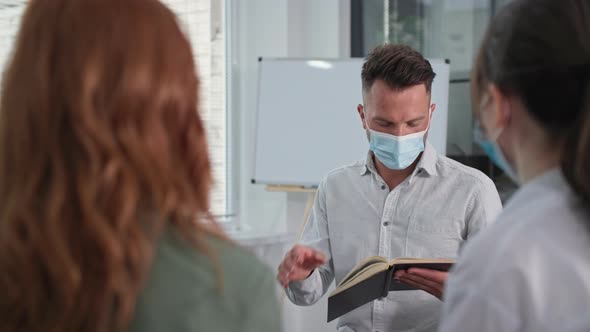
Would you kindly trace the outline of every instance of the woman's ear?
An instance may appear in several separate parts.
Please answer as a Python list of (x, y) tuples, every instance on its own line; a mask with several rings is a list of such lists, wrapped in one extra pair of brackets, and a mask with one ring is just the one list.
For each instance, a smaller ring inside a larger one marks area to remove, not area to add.
[(490, 84), (489, 88), (491, 108), (490, 123), (496, 128), (505, 128), (508, 124), (511, 114), (510, 103), (507, 96), (494, 84)]

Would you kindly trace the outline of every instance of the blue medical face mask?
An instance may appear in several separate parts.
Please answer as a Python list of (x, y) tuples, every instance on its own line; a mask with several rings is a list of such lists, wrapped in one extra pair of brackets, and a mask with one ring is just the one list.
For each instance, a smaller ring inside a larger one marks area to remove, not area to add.
[(487, 138), (483, 131), (479, 122), (476, 122), (474, 126), (474, 139), (496, 165), (513, 181), (517, 184), (521, 184), (519, 178), (516, 172), (512, 166), (508, 163), (501, 149), (496, 141), (503, 131), (503, 127), (494, 135), (496, 139), (492, 140)]
[[(375, 131), (370, 129), (366, 121), (370, 136), (370, 149), (383, 164), (390, 169), (395, 170), (400, 170), (408, 168), (424, 150), (424, 137), (428, 130), (430, 125), (430, 119), (431, 111), (429, 111), (428, 127), (423, 131), (403, 136), (397, 136)], [(366, 120), (366, 112), (365, 114), (365, 122)]]

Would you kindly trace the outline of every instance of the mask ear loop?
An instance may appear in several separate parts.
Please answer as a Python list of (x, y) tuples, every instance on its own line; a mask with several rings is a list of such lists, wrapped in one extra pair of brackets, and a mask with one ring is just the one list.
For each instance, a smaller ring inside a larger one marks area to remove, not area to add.
[[(504, 114), (503, 115), (505, 122), (507, 124), (511, 118), (511, 105), (509, 101), (507, 99), (505, 102), (505, 105), (509, 111), (508, 113)], [(494, 137), (489, 137), (495, 142), (497, 142), (498, 139), (504, 131), (506, 127), (507, 126), (505, 124), (505, 126), (497, 129), (493, 136), (496, 136)]]
[(433, 106), (432, 102), (429, 107), (428, 122), (429, 120), (427, 128), (426, 127), (425, 132), (427, 132), (430, 128), (431, 123), (432, 119), (432, 104)]
[(366, 109), (364, 105), (363, 104), (363, 108), (364, 120), (366, 128), (370, 131), (372, 130), (369, 126), (367, 118)]
[[(487, 133), (480, 120), (478, 120), (479, 125), (482, 133), (486, 139), (493, 142), (497, 142), (498, 139), (504, 131), (505, 127), (496, 128), (493, 133)], [(506, 106), (510, 111), (506, 114), (503, 115), (505, 119), (504, 119), (507, 124), (511, 117), (511, 105), (509, 101), (505, 100), (504, 102)], [(484, 110), (484, 106), (489, 103), (490, 98), (487, 94), (485, 98), (480, 105), (480, 112), (487, 112)]]

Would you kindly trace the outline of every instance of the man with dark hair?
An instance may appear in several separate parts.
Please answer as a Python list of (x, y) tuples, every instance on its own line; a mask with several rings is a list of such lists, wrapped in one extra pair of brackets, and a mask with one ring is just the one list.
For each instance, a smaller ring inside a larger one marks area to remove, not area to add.
[[(334, 279), (338, 283), (360, 261), (366, 257), (376, 255), (391, 259), (399, 257), (456, 258), (460, 245), (492, 222), (501, 209), (500, 198), (492, 181), (482, 173), (438, 154), (426, 140), (435, 106), (431, 101), (431, 88), (435, 75), (429, 62), (419, 53), (407, 46), (387, 44), (378, 47), (369, 54), (362, 68), (363, 105), (358, 105), (357, 110), (370, 143), (370, 150), (366, 159), (330, 172), (319, 185), (316, 201), (300, 242), (289, 251), (279, 268), (278, 278), (292, 302), (301, 305), (311, 305), (323, 296)], [(442, 293), (446, 273), (432, 270), (412, 269), (395, 275), (397, 280), (427, 291), (392, 292), (387, 297), (367, 304), (341, 317), (338, 323), (338, 331), (435, 331), (438, 324)]]

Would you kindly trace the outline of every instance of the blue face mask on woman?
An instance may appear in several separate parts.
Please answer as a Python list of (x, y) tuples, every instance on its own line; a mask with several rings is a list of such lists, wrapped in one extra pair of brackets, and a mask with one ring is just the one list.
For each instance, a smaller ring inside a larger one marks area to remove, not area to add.
[[(367, 121), (367, 126), (370, 136), (370, 149), (375, 155), (380, 162), (390, 169), (395, 170), (400, 170), (408, 168), (424, 150), (424, 137), (430, 126), (430, 116), (431, 112), (429, 110), (429, 119), (428, 127), (423, 131), (403, 136), (397, 136), (375, 131), (370, 129)], [(365, 114), (365, 122), (366, 120), (366, 112)]]
[[(474, 139), (494, 163), (513, 181), (518, 184), (520, 183), (518, 176), (514, 169), (507, 161), (501, 149), (495, 140), (491, 140), (487, 138), (483, 131), (479, 122), (476, 122), (474, 126)], [(503, 129), (502, 129), (494, 136), (499, 137)]]

